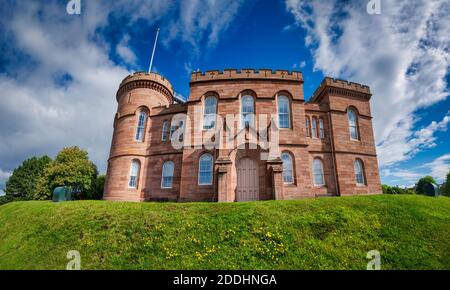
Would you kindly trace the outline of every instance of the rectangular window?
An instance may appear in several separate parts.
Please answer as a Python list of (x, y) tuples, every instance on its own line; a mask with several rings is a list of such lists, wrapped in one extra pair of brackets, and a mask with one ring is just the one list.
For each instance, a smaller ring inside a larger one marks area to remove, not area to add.
[(309, 137), (310, 137), (310, 129), (309, 118), (306, 118), (306, 136)]
[(313, 138), (317, 138), (317, 122), (315, 118), (313, 118), (312, 121), (312, 136)]
[(324, 128), (324, 124), (323, 119), (319, 119), (319, 137), (322, 139), (324, 139), (325, 135)]
[(167, 136), (169, 132), (168, 131), (168, 123), (167, 121), (163, 123), (162, 134), (161, 139), (164, 143), (167, 139)]

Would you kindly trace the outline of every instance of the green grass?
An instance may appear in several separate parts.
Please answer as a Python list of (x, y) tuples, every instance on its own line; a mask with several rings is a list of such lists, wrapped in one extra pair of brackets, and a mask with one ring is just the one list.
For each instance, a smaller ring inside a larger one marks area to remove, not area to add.
[(382, 269), (450, 269), (450, 198), (440, 197), (379, 195), (360, 197), (326, 198), (295, 201), (275, 201), (227, 204), (205, 203), (176, 204), (172, 203), (127, 203), (96, 201), (82, 201), (61, 203), (41, 202), (16, 202), (0, 206), (0, 269), (65, 269), (68, 260), (65, 255), (71, 250), (77, 250), (81, 253), (81, 269), (365, 269), (368, 261), (366, 257), (368, 250), (378, 250), (381, 254)]

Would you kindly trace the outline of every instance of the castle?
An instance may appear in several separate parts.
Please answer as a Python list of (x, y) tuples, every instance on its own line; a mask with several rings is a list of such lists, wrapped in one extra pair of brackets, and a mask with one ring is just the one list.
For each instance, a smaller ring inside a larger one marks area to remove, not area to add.
[(229, 69), (221, 71), (194, 72), (191, 77), (189, 99), (185, 102), (177, 98), (169, 81), (161, 75), (154, 73), (135, 73), (125, 78), (120, 85), (116, 96), (118, 108), (114, 121), (114, 128), (104, 194), (105, 200), (150, 201), (215, 201), (222, 202), (293, 199), (321, 196), (338, 196), (381, 193), (381, 187), (374, 140), (370, 107), (371, 92), (367, 86), (326, 77), (307, 103), (304, 99), (302, 72), (278, 70)]

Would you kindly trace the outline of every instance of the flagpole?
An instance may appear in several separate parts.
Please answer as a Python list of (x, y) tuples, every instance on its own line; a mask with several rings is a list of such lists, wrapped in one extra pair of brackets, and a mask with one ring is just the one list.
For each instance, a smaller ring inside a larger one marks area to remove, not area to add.
[(155, 52), (158, 39), (160, 29), (158, 27), (155, 40), (153, 48), (152, 57), (151, 55), (151, 60), (149, 68), (149, 71), (148, 72), (150, 73), (152, 69), (154, 56)]

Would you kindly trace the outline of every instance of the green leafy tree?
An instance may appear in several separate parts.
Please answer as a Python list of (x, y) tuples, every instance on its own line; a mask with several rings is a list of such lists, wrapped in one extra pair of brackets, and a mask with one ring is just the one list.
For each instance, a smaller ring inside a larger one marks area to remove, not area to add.
[(447, 196), (450, 197), (450, 170), (447, 174), (446, 179), (443, 185), (442, 186), (441, 191), (441, 195)]
[(81, 149), (75, 146), (76, 147), (71, 147), (65, 148), (59, 152), (55, 160), (46, 167), (43, 174), (38, 181), (36, 194), (33, 198), (43, 200), (52, 198), (52, 193), (55, 188), (61, 186), (70, 186), (79, 190), (83, 196), (88, 196), (94, 191), (95, 183), (98, 173), (95, 164), (89, 160), (87, 151)]
[(429, 176), (425, 176), (425, 177), (420, 178), (416, 185), (416, 191), (418, 194), (422, 194), (426, 195), (425, 188), (425, 184), (430, 183), (437, 185), (437, 183), (433, 177)]
[(104, 187), (106, 179), (106, 175), (99, 175), (95, 180), (95, 182), (93, 190), (89, 193), (87, 194), (87, 198), (90, 199), (98, 200), (102, 199), (103, 195)]
[(9, 196), (16, 198), (28, 199), (32, 199), (36, 192), (36, 185), (38, 180), (43, 173), (47, 165), (52, 162), (51, 158), (47, 156), (41, 157), (33, 157), (26, 160), (18, 167), (13, 171), (13, 173), (6, 183), (5, 193)]

